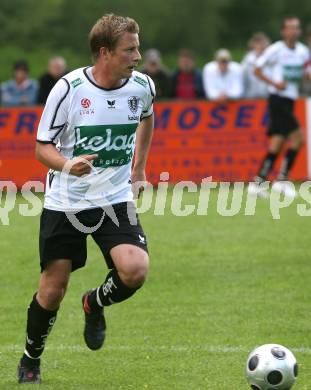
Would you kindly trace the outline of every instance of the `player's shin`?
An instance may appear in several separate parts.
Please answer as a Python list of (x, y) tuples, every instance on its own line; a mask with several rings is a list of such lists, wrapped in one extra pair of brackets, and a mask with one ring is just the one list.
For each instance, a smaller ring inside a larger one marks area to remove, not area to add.
[(90, 294), (89, 301), (90, 308), (95, 310), (99, 308), (99, 307), (108, 306), (114, 303), (118, 303), (123, 301), (131, 297), (141, 286), (134, 288), (128, 287), (121, 279), (116, 269), (112, 269), (108, 274), (104, 283)]
[(256, 176), (256, 181), (259, 182), (263, 182), (271, 171), (273, 167), (278, 154), (270, 152), (268, 152), (264, 158), (257, 177)]
[(298, 152), (298, 150), (293, 149), (289, 148), (287, 152), (282, 164), (280, 172), (277, 180), (281, 181), (286, 180), (290, 171), (293, 166), (297, 156)]
[(27, 324), (26, 344), (24, 354), (21, 360), (21, 365), (26, 366), (40, 365), (40, 357), (44, 350), (47, 337), (52, 329), (55, 322), (58, 310), (52, 310), (54, 311), (47, 310), (40, 306), (36, 298), (36, 293), (28, 309)]

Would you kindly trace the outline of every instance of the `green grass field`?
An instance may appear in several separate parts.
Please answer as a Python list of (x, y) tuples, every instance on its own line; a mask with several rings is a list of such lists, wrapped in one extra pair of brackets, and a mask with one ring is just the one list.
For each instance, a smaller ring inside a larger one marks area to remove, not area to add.
[[(83, 314), (80, 305), (81, 294), (87, 289), (101, 284), (107, 271), (97, 246), (90, 240), (87, 266), (72, 275), (71, 283), (55, 326), (48, 340), (42, 364), (43, 389), (64, 390), (73, 389), (146, 390), (248, 390), (244, 375), (244, 366), (249, 352), (257, 345), (273, 342), (286, 345), (294, 351), (299, 363), (299, 377), (294, 388), (298, 390), (311, 389), (311, 346), (310, 219), (297, 215), (295, 204), (281, 211), (281, 220), (272, 220), (267, 201), (260, 200), (254, 217), (244, 216), (242, 212), (233, 217), (222, 217), (216, 213), (217, 191), (213, 191), (208, 216), (174, 217), (168, 206), (164, 216), (154, 216), (152, 211), (140, 216), (148, 237), (152, 264), (148, 281), (132, 300), (107, 308), (108, 333), (105, 346), (101, 351), (91, 352), (85, 347), (82, 336)], [(37, 247), (37, 238), (39, 217), (21, 217), (16, 209), (10, 215), (10, 226), (0, 226), (1, 285), (0, 306), (0, 388), (11, 390), (19, 388), (16, 384), (16, 366), (23, 350), (26, 309), (36, 287), (39, 273)], [(197, 194), (186, 194), (184, 203), (197, 203)]]

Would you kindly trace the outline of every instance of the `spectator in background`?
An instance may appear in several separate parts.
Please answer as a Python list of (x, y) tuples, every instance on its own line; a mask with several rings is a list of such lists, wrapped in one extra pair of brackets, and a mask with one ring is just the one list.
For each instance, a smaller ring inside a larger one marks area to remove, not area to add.
[(256, 32), (258, 33), (253, 34), (249, 41), (248, 45), (250, 50), (246, 55), (242, 61), (243, 74), (244, 88), (244, 97), (249, 98), (268, 98), (268, 87), (266, 83), (255, 76), (254, 72), (255, 68), (255, 61), (264, 51), (270, 44), (270, 40), (267, 35), (261, 32)]
[(1, 86), (1, 100), (3, 106), (28, 106), (36, 104), (37, 100), (38, 84), (36, 80), (29, 79), (29, 68), (28, 63), (24, 60), (18, 60), (13, 66), (14, 78), (5, 82)]
[(166, 98), (170, 96), (170, 82), (168, 73), (165, 68), (162, 64), (161, 56), (160, 52), (156, 49), (150, 49), (145, 52), (144, 59), (144, 63), (142, 73), (144, 73), (151, 77), (155, 84), (156, 92), (157, 99)]
[(171, 96), (178, 99), (190, 99), (201, 98), (205, 97), (203, 86), (202, 77), (200, 70), (196, 69), (193, 54), (191, 50), (186, 49), (182, 49), (179, 53), (178, 58), (178, 69), (174, 71), (171, 77)]
[(305, 68), (305, 77), (302, 79), (300, 91), (301, 95), (306, 96), (311, 96), (311, 76), (310, 78), (311, 72), (311, 23), (307, 28), (306, 32), (307, 38), (307, 43), (309, 51), (309, 57), (307, 61), (304, 66)]
[(219, 49), (215, 55), (215, 61), (206, 64), (203, 69), (203, 86), (208, 99), (219, 102), (225, 102), (231, 99), (237, 99), (243, 96), (243, 87), (242, 68), (240, 64), (232, 61), (230, 52), (226, 49)]
[(39, 80), (39, 84), (38, 103), (41, 104), (45, 104), (48, 96), (51, 90), (59, 79), (66, 74), (66, 60), (62, 57), (54, 57), (49, 60), (48, 65), (48, 69), (46, 73), (41, 76)]

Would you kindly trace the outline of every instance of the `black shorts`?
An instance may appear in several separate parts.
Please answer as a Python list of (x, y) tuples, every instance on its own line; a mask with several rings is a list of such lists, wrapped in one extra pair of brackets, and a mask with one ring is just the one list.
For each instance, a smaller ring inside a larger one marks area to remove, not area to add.
[[(130, 202), (124, 202), (112, 206), (106, 209), (98, 208), (82, 211), (75, 214), (58, 211), (43, 209), (40, 221), (40, 230), (39, 245), (41, 272), (45, 267), (46, 263), (52, 260), (61, 259), (67, 259), (72, 260), (72, 271), (84, 266), (87, 258), (87, 237), (90, 233), (94, 240), (100, 248), (105, 258), (108, 267), (113, 269), (114, 265), (109, 251), (114, 247), (120, 244), (131, 244), (140, 247), (148, 253), (146, 238), (139, 221), (134, 203)], [(71, 222), (75, 216), (83, 227)], [(117, 217), (118, 225), (115, 223)], [(96, 225), (100, 226), (95, 230)]]
[(269, 125), (267, 133), (269, 136), (276, 135), (281, 135), (286, 137), (294, 131), (299, 129), (299, 124), (294, 114), (294, 107), (295, 101), (289, 98), (271, 94), (269, 97), (268, 105), (269, 113)]

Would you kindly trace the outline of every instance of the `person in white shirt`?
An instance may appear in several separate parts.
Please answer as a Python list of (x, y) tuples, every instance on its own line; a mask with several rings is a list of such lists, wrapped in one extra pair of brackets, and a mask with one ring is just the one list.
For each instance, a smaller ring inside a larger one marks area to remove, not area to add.
[(297, 40), (301, 33), (300, 20), (294, 16), (290, 16), (283, 19), (281, 27), (281, 35), (283, 40), (277, 42), (268, 47), (263, 54), (256, 60), (255, 67), (255, 75), (268, 84), (269, 94), (268, 106), (269, 114), (269, 125), (267, 133), (270, 138), (269, 147), (257, 175), (254, 179), (254, 183), (250, 183), (249, 190), (250, 193), (256, 193), (263, 197), (268, 197), (268, 193), (261, 188), (260, 184), (264, 182), (273, 168), (274, 163), (281, 152), (286, 141), (289, 141), (289, 146), (275, 184), (274, 183), (273, 189), (292, 197), (296, 196), (296, 192), (285, 182), (290, 171), (293, 166), (303, 142), (303, 135), (294, 112), (295, 101), (298, 97), (298, 86), (304, 74), (304, 66), (308, 58), (308, 48)]
[[(57, 312), (64, 297), (72, 271), (85, 266), (87, 255), (87, 237), (90, 233), (102, 253), (110, 270), (101, 285), (86, 292), (82, 297), (82, 308), (85, 319), (84, 339), (88, 348), (94, 350), (101, 348), (105, 338), (106, 324), (103, 311), (106, 307), (123, 301), (131, 297), (144, 283), (149, 267), (147, 240), (136, 214), (133, 190), (141, 191), (146, 178), (145, 168), (153, 131), (153, 102), (155, 94), (154, 85), (150, 77), (134, 70), (141, 59), (139, 48), (139, 26), (132, 18), (108, 14), (100, 18), (94, 25), (89, 35), (89, 42), (95, 65), (74, 70), (60, 79), (50, 93), (39, 124), (36, 148), (36, 158), (50, 169), (47, 179), (44, 207), (41, 217), (39, 242), (41, 273), (39, 287), (28, 308), (26, 346), (18, 367), (18, 383), (40, 383), (40, 358), (44, 350), (46, 340), (56, 320)], [(137, 183), (132, 190), (131, 183)]]
[(243, 69), (244, 93), (244, 97), (252, 99), (255, 98), (268, 98), (268, 88), (267, 83), (261, 80), (255, 76), (254, 71), (255, 67), (255, 63), (258, 57), (262, 55), (264, 51), (269, 45), (270, 41), (266, 34), (258, 32), (253, 34), (249, 41), (248, 47), (249, 45), (250, 50), (243, 59), (241, 64)]
[(232, 60), (230, 52), (226, 49), (219, 49), (215, 54), (215, 61), (206, 64), (203, 69), (203, 84), (206, 97), (210, 100), (220, 102), (225, 102), (232, 99), (238, 99), (242, 97), (243, 93), (243, 87), (242, 68), (240, 64)]

